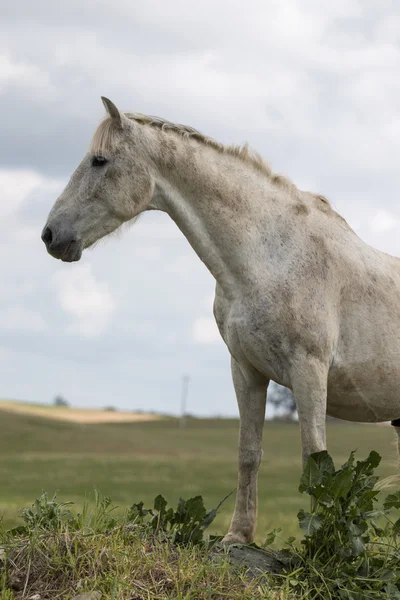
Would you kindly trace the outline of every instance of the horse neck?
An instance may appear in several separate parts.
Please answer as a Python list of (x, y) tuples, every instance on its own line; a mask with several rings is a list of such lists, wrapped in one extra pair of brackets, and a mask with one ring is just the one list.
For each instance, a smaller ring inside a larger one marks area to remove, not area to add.
[(228, 296), (236, 295), (234, 291), (254, 280), (256, 264), (253, 253), (255, 248), (260, 248), (260, 236), (265, 240), (266, 227), (270, 221), (269, 204), (265, 197), (271, 189), (269, 180), (253, 167), (234, 157), (194, 141), (165, 134), (166, 142), (159, 145), (159, 151), (153, 158), (156, 168), (156, 189), (149, 209), (163, 210), (172, 218)]

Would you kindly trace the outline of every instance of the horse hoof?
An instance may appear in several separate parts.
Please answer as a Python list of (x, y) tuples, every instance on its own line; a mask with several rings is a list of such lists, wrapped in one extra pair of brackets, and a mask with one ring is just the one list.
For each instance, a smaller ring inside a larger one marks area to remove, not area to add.
[(248, 540), (246, 540), (244, 536), (237, 533), (229, 532), (223, 538), (221, 543), (224, 544), (230, 545), (231, 544), (245, 544), (252, 543)]

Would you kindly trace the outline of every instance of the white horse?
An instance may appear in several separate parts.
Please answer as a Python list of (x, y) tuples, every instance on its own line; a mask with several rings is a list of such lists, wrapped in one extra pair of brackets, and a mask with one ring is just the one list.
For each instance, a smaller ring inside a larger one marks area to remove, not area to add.
[(358, 238), (343, 218), (336, 213), (324, 197), (299, 190), (285, 178), (274, 174), (261, 158), (244, 147), (224, 146), (191, 128), (144, 115), (120, 112), (112, 102), (102, 98), (108, 114), (96, 130), (89, 150), (51, 211), (42, 234), (49, 254), (64, 261), (78, 261), (84, 249), (144, 211), (161, 209), (170, 215), (216, 280), (214, 312), (219, 329), (232, 357), (232, 375), (240, 413), (238, 490), (235, 509), (225, 542), (250, 542), (254, 537), (257, 508), (257, 475), (262, 453), (262, 441), (267, 386), (271, 379), (291, 389), (296, 397), (304, 458), (326, 448), (325, 414), (352, 421), (375, 422), (392, 420), (400, 439), (400, 260), (371, 248)]

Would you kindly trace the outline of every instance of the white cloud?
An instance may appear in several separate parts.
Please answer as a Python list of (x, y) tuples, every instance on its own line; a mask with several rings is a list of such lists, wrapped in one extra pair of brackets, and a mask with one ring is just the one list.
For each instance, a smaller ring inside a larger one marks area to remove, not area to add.
[(159, 332), (157, 330), (155, 323), (145, 319), (138, 320), (134, 318), (127, 323), (123, 322), (120, 325), (120, 330), (127, 334), (136, 340), (139, 339), (157, 338)]
[(194, 342), (200, 344), (205, 344), (216, 343), (221, 342), (221, 337), (218, 329), (214, 319), (206, 317), (197, 318), (194, 322), (192, 330)]
[(31, 193), (43, 183), (43, 177), (34, 171), (28, 170), (12, 170), (0, 169), (0, 186), (2, 198), (0, 205), (0, 217), (3, 218), (12, 214), (17, 211), (29, 195)]
[(215, 293), (211, 294), (210, 294), (205, 297), (203, 303), (204, 306), (211, 311), (213, 311), (215, 297)]
[(34, 290), (33, 282), (25, 280), (17, 282), (13, 280), (7, 280), (3, 277), (0, 294), (0, 298), (4, 301), (6, 299), (10, 299), (14, 301), (31, 296)]
[(172, 332), (171, 332), (166, 335), (165, 340), (166, 344), (173, 345), (177, 343), (178, 341), (178, 336), (176, 333)]
[(38, 227), (34, 226), (23, 225), (14, 230), (15, 240), (17, 243), (28, 244), (36, 243), (38, 241), (39, 235)]
[(376, 211), (374, 215), (370, 217), (369, 222), (369, 226), (372, 232), (377, 233), (383, 233), (391, 230), (399, 226), (400, 219), (392, 213), (387, 210), (379, 209), (381, 210)]
[(50, 94), (53, 90), (48, 74), (36, 65), (24, 62), (16, 61), (6, 54), (0, 54), (0, 94), (5, 91), (7, 87), (11, 85), (30, 89), (35, 95), (44, 98)]
[(21, 330), (37, 332), (43, 331), (47, 328), (46, 324), (41, 314), (31, 309), (18, 305), (10, 306), (0, 310), (0, 328), (4, 330)]
[(140, 246), (136, 246), (134, 249), (134, 254), (135, 258), (143, 258), (147, 261), (158, 261), (161, 256), (161, 247), (150, 244)]
[(193, 253), (188, 253), (183, 255), (177, 256), (175, 260), (171, 263), (167, 265), (165, 269), (167, 273), (174, 274), (184, 277), (190, 276), (194, 269), (198, 261), (198, 257)]
[(182, 240), (183, 235), (174, 222), (164, 214), (160, 213), (153, 213), (150, 218), (149, 214), (141, 216), (138, 222), (135, 226), (135, 238), (139, 239), (154, 240), (158, 242), (165, 240)]
[[(0, 167), (0, 188), (1, 192), (0, 215), (1, 220), (15, 215), (32, 194), (38, 194), (45, 195), (56, 194), (62, 189), (64, 182), (54, 178), (47, 178), (34, 170), (26, 169), (6, 169)], [(3, 223), (0, 223), (0, 230)]]
[(53, 281), (59, 303), (62, 309), (73, 317), (74, 320), (68, 331), (87, 337), (94, 337), (100, 335), (106, 331), (115, 308), (114, 299), (108, 288), (107, 284), (96, 280), (90, 264), (84, 264), (63, 270), (59, 270), (54, 273)]

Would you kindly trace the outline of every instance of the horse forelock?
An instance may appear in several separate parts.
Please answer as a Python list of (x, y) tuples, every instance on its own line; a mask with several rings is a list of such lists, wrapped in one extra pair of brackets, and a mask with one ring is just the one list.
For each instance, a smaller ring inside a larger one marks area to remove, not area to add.
[(111, 117), (107, 117), (101, 121), (92, 138), (89, 149), (92, 154), (96, 156), (104, 156), (115, 149), (118, 139), (118, 134), (120, 134), (120, 128)]

